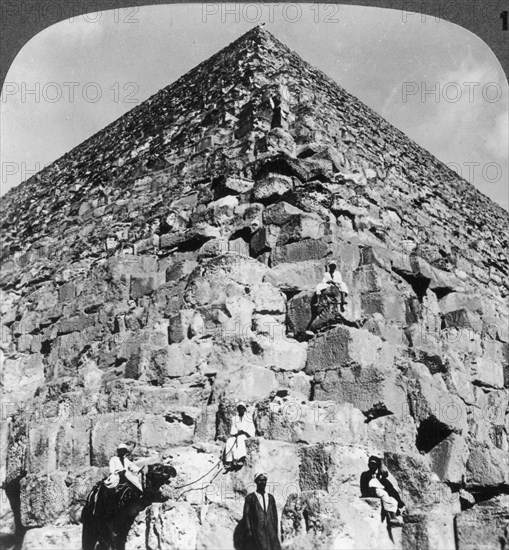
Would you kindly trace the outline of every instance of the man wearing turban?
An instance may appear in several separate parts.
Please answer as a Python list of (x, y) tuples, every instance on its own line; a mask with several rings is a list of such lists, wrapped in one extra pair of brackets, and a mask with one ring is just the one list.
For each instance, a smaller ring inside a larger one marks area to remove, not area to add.
[(278, 536), (278, 516), (274, 496), (266, 491), (267, 473), (260, 471), (255, 474), (254, 480), (256, 485), (256, 490), (245, 497), (243, 519), (246, 535), (246, 541), (245, 549), (254, 550), (281, 550), (281, 547)]
[(247, 414), (246, 403), (240, 402), (237, 406), (237, 414), (233, 419), (230, 434), (225, 446), (223, 454), (223, 462), (227, 470), (233, 470), (240, 469), (245, 462), (247, 453), (246, 446), (246, 439), (255, 436), (255, 428), (252, 416)]

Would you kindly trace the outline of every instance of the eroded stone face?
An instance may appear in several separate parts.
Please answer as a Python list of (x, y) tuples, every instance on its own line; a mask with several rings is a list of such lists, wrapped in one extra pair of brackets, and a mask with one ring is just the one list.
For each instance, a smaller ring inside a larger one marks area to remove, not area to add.
[[(0, 474), (11, 503), (6, 519), (27, 529), (23, 548), (70, 548), (79, 543), (76, 523), (88, 491), (102, 477), (119, 441), (131, 443), (139, 465), (160, 461), (175, 466), (178, 476), (167, 488), (168, 502), (151, 505), (135, 522), (127, 546), (130, 550), (180, 548), (232, 548), (237, 542), (245, 495), (254, 489), (253, 476), (258, 469), (266, 470), (281, 520), (280, 533), (286, 548), (455, 548), (476, 548), (504, 536), (508, 479), (508, 337), (506, 236), (507, 214), (259, 27), (5, 196), (2, 214), (3, 250), (1, 311), (2, 401), (7, 429), (1, 433)], [(371, 454), (382, 456), (409, 512), (404, 527), (389, 537), (378, 499), (360, 498), (359, 479)], [(221, 453), (239, 399), (250, 407), (256, 436), (248, 439), (246, 465), (236, 473), (219, 474)], [(318, 324), (315, 291), (332, 259), (349, 291), (341, 316), (328, 312)]]

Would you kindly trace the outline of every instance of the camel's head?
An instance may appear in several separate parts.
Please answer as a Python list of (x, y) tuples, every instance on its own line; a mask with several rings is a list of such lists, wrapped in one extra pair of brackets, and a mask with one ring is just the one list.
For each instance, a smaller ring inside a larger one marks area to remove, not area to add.
[(161, 502), (167, 499), (165, 488), (169, 483), (171, 479), (176, 477), (177, 473), (174, 467), (172, 466), (159, 463), (147, 465), (147, 470), (145, 478), (145, 492), (149, 494), (151, 498), (155, 502)]

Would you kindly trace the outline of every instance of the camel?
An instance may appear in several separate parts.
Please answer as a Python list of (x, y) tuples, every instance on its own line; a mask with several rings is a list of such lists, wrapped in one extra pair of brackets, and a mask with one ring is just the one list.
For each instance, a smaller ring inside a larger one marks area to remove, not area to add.
[(141, 474), (143, 492), (140, 491), (123, 478), (115, 489), (107, 489), (102, 481), (98, 482), (89, 493), (81, 515), (82, 531), (82, 550), (125, 550), (125, 543), (131, 526), (139, 512), (154, 502), (162, 502), (167, 499), (161, 494), (161, 488), (168, 483), (170, 479), (176, 477), (176, 470), (171, 466), (158, 463), (143, 467)]

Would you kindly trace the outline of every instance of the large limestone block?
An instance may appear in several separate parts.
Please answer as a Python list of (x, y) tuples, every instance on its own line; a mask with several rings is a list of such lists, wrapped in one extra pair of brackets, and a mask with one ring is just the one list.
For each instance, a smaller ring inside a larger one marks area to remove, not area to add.
[(2, 388), (4, 407), (5, 414), (9, 408), (8, 403), (14, 407), (25, 402), (33, 396), (36, 390), (45, 380), (45, 371), (42, 354), (37, 352), (25, 355), (19, 355), (14, 358), (7, 357), (0, 353), (0, 359), (2, 362)]
[[(392, 292), (397, 292), (398, 288), (395, 276), (376, 263), (362, 263), (362, 259), (360, 264), (354, 273), (354, 280), (358, 291), (362, 294), (379, 293), (390, 290)], [(399, 282), (401, 288), (406, 288), (411, 294), (411, 287), (403, 282)]]
[(6, 492), (3, 488), (0, 492), (0, 497), (2, 500), (2, 505), (0, 509), (0, 539), (6, 542), (11, 539), (15, 536), (15, 523), (14, 514)]
[(213, 504), (201, 506), (199, 510), (200, 529), (198, 534), (197, 543), (197, 549), (202, 550), (233, 550), (235, 532), (240, 520), (240, 516), (223, 503), (215, 503)]
[(252, 192), (252, 197), (254, 201), (264, 203), (274, 198), (283, 196), (293, 189), (293, 182), (291, 177), (275, 173), (269, 173), (264, 178), (257, 181), (254, 185)]
[(169, 501), (161, 504), (157, 503), (152, 505), (148, 511), (149, 525), (146, 542), (146, 546), (147, 550), (180, 550), (195, 549), (199, 530), (199, 522), (195, 511), (189, 503), (181, 502)]
[(300, 398), (305, 401), (311, 399), (312, 377), (301, 371), (296, 373), (292, 372), (282, 372), (275, 374), (279, 384), (280, 391), (285, 391)]
[(388, 291), (366, 293), (361, 295), (360, 299), (362, 312), (365, 315), (380, 314), (388, 321), (394, 322), (401, 326), (405, 325), (407, 321), (405, 298), (401, 293)]
[(369, 442), (373, 447), (387, 451), (406, 454), (411, 454), (415, 452), (415, 443), (417, 435), (417, 427), (411, 415), (399, 412), (392, 415), (385, 415), (372, 419), (368, 424), (368, 438)]
[(70, 503), (69, 492), (66, 482), (67, 472), (55, 471), (46, 475), (34, 474), (30, 474), (22, 479), (20, 488), (21, 490), (21, 521), (24, 527), (40, 527), (48, 525), (64, 525), (69, 522), (69, 507)]
[(90, 428), (88, 416), (80, 416), (78, 408), (61, 405), (56, 415), (46, 416), (47, 409), (34, 406), (37, 413), (29, 424), (26, 459), (27, 471), (31, 473), (44, 473), (58, 469), (67, 470), (73, 468), (79, 468), (89, 465), (90, 461), (89, 454), (89, 444)]
[(366, 449), (361, 446), (338, 443), (332, 443), (326, 444), (320, 443), (301, 448), (300, 486), (302, 490), (324, 490), (335, 495), (348, 495), (355, 499), (360, 497), (360, 474), (367, 469), (368, 454)]
[(163, 382), (169, 378), (181, 378), (192, 374), (197, 371), (199, 366), (207, 357), (210, 352), (208, 348), (192, 340), (183, 340), (182, 342), (175, 344), (153, 351), (151, 355), (151, 366), (157, 379)]
[(261, 354), (263, 358), (263, 364), (267, 367), (275, 371), (291, 371), (298, 372), (305, 368), (307, 353), (307, 344), (288, 338), (284, 338), (284, 334), (277, 334), (282, 332), (283, 327), (279, 326), (280, 330), (258, 338), (253, 343), (254, 350), (257, 354)]
[(447, 372), (444, 378), (448, 389), (451, 393), (460, 397), (466, 404), (470, 405), (476, 403), (476, 398), (474, 394), (474, 388), (470, 380), (470, 365), (465, 361), (460, 352), (450, 349), (443, 354), (444, 361), (447, 365)]
[(430, 453), (431, 459), (431, 467), (441, 480), (452, 485), (460, 485), (463, 480), (469, 452), (467, 443), (463, 437), (453, 433), (448, 437), (433, 448)]
[(249, 297), (254, 303), (254, 311), (257, 313), (276, 315), (286, 313), (286, 299), (284, 295), (280, 290), (269, 283), (265, 282), (264, 283), (253, 285), (249, 292)]
[(422, 295), (430, 285), (433, 280), (434, 282), (433, 287), (436, 288), (439, 282), (435, 280), (435, 274), (430, 264), (425, 260), (417, 255), (413, 254), (409, 255), (395, 252), (392, 256), (392, 269), (411, 284), (417, 294)]
[(191, 278), (200, 277), (207, 277), (211, 272), (220, 276), (225, 276), (242, 285), (252, 285), (261, 283), (268, 270), (266, 266), (253, 259), (235, 254), (229, 254), (213, 258), (207, 262), (203, 263), (191, 276)]
[(287, 321), (289, 332), (293, 333), (295, 336), (299, 336), (305, 333), (308, 328), (313, 316), (312, 301), (314, 294), (314, 290), (309, 290), (307, 291), (302, 291), (288, 301), (287, 310)]
[(401, 530), (394, 530), (389, 534), (385, 523), (381, 523), (381, 508), (379, 499), (346, 498), (340, 494), (336, 494), (322, 490), (306, 490), (299, 494), (293, 494), (289, 496), (281, 519), (281, 528), (283, 544), (283, 548), (288, 549), (299, 548), (360, 550), (392, 548), (396, 550), (401, 549)]
[(475, 444), (470, 446), (470, 453), (466, 467), (466, 472), (465, 481), (467, 489), (472, 491), (509, 485), (509, 453), (495, 447), (484, 444)]
[(229, 251), (229, 247), (228, 240), (225, 236), (221, 238), (211, 239), (203, 244), (199, 250), (198, 255), (199, 259), (205, 258), (209, 258), (215, 256), (224, 254)]
[(127, 550), (146, 550), (146, 546), (147, 530), (148, 526), (147, 523), (148, 511), (147, 509), (138, 514), (133, 523), (127, 537), (125, 548)]
[(135, 300), (144, 296), (152, 293), (163, 284), (166, 282), (166, 276), (165, 272), (158, 272), (160, 273), (155, 273), (142, 277), (132, 277), (131, 279), (130, 296)]
[(324, 271), (323, 262), (316, 260), (312, 261), (306, 261), (295, 263), (281, 263), (270, 269), (264, 280), (279, 288), (284, 292), (290, 292), (294, 293), (314, 289), (318, 283), (322, 280)]
[(81, 535), (82, 529), (81, 525), (69, 525), (58, 527), (49, 525), (44, 527), (29, 529), (24, 536), (21, 550), (49, 550), (54, 549), (77, 550), (81, 550)]
[(264, 224), (271, 225), (282, 226), (293, 218), (304, 213), (302, 210), (286, 202), (282, 201), (270, 205), (263, 211), (262, 218)]
[(462, 292), (450, 292), (439, 300), (439, 303), (442, 314), (446, 314), (450, 312), (463, 310), (471, 312), (483, 312), (483, 299), (478, 293)]
[(251, 190), (254, 184), (254, 181), (243, 177), (238, 175), (224, 176), (213, 183), (216, 188), (216, 193), (222, 196), (223, 194), (238, 193), (240, 194), (245, 193)]
[(200, 314), (196, 310), (189, 308), (191, 309), (182, 309), (169, 318), (168, 341), (171, 344), (178, 344), (190, 336), (189, 331), (189, 327), (192, 325), (194, 318)]
[(71, 523), (79, 523), (82, 510), (90, 491), (95, 484), (109, 475), (109, 471), (106, 467), (102, 468), (89, 468), (78, 470), (74, 470), (70, 471), (65, 481), (69, 488), (69, 498), (70, 504), (69, 511), (69, 515)]
[(502, 496), (479, 503), (471, 509), (463, 511), (456, 516), (455, 521), (457, 544), (457, 550), (477, 550), (481, 549), (492, 550), (498, 550), (504, 547), (502, 541), (507, 541), (507, 526), (509, 518), (509, 500), (506, 494)]
[(278, 388), (278, 383), (274, 372), (267, 368), (250, 364), (246, 364), (243, 366), (219, 371), (216, 378), (214, 386), (214, 390), (217, 396), (228, 395), (234, 395), (240, 400), (252, 401), (256, 399), (262, 399), (269, 396), (271, 392)]
[(103, 268), (104, 269), (107, 280), (121, 280), (125, 278), (136, 277), (141, 278), (158, 271), (158, 257), (151, 255), (140, 255), (122, 254), (108, 259)]
[(275, 247), (271, 255), (272, 265), (276, 265), (282, 263), (289, 263), (312, 260), (320, 260), (333, 253), (334, 245), (331, 238), (324, 237), (319, 239), (308, 239), (301, 241)]
[(91, 437), (91, 462), (93, 466), (103, 467), (108, 465), (110, 458), (116, 454), (116, 448), (119, 442), (133, 441), (138, 442), (138, 421), (143, 414), (138, 412), (134, 406), (134, 410), (128, 412), (110, 413), (102, 414), (92, 428)]
[(457, 550), (455, 539), (454, 516), (445, 508), (425, 514), (410, 514), (405, 517), (405, 523), (402, 530), (402, 548), (405, 550), (412, 550), (416, 549), (429, 550), (437, 549), (444, 550)]
[(462, 308), (457, 310), (449, 311), (442, 315), (442, 328), (447, 329), (455, 328), (458, 329), (470, 329), (473, 331), (479, 331), (481, 327), (481, 323), (480, 316), (466, 309)]
[(164, 417), (152, 415), (146, 415), (141, 423), (139, 427), (139, 440), (141, 448), (162, 450), (172, 446), (187, 444), (192, 442), (197, 423), (200, 415), (200, 410), (190, 407), (169, 407)]
[(333, 401), (339, 403), (349, 402), (361, 410), (371, 418), (386, 414), (397, 414), (401, 411), (406, 400), (405, 385), (402, 374), (392, 367), (396, 348), (365, 330), (346, 327), (338, 327), (318, 336), (309, 344), (305, 372), (314, 375), (315, 387), (315, 399)]
[(485, 349), (482, 357), (472, 357), (470, 364), (470, 374), (472, 383), (484, 387), (501, 389), (504, 388), (504, 365), (506, 364), (507, 358), (503, 356), (503, 353), (497, 353), (496, 351), (493, 353), (494, 357), (487, 353)]
[(332, 236), (328, 235), (317, 239), (308, 239), (292, 243), (279, 246), (273, 249), (271, 256), (272, 264), (276, 265), (280, 263), (289, 263), (313, 260), (320, 260), (326, 258), (336, 261), (338, 268), (342, 273), (349, 270), (352, 271), (358, 267), (360, 257), (358, 245), (344, 242)]
[(287, 398), (276, 398), (272, 401), (268, 400), (257, 405), (256, 423), (258, 432), (267, 439), (288, 441), (297, 443), (312, 444), (323, 442), (341, 441), (346, 444), (364, 445), (367, 440), (367, 428), (364, 415), (357, 409), (348, 404), (338, 405), (337, 403), (319, 401), (307, 402), (289, 397)]
[(209, 271), (200, 277), (193, 277), (186, 288), (185, 295), (185, 299), (188, 305), (197, 306), (216, 305), (223, 304), (227, 298), (245, 296), (245, 287), (219, 271)]
[(485, 392), (483, 388), (474, 387), (475, 405), (469, 408), (469, 429), (471, 437), (480, 442), (495, 446), (500, 449), (507, 452), (509, 449), (509, 441), (507, 438), (507, 427), (509, 424), (509, 416), (507, 412), (509, 404), (509, 394), (505, 391), (493, 391)]
[(353, 328), (345, 326), (338, 326), (323, 334), (317, 335), (309, 345), (306, 367), (306, 372), (310, 374), (322, 371), (334, 370), (344, 367), (357, 365), (361, 367), (376, 366), (380, 368), (386, 368), (392, 366), (395, 353), (395, 348), (366, 330)]
[(389, 414), (401, 414), (406, 400), (406, 381), (397, 370), (374, 367), (364, 367), (354, 366), (314, 373), (314, 395), (315, 399), (332, 401), (338, 403), (350, 403), (364, 413), (368, 419)]
[(160, 240), (160, 248), (170, 248), (193, 245), (199, 246), (209, 239), (217, 238), (221, 237), (220, 229), (204, 222), (200, 222), (193, 227), (182, 231), (169, 233), (162, 236)]
[[(177, 470), (177, 478), (172, 482), (170, 490), (174, 498), (196, 505), (203, 505), (213, 503), (221, 503), (225, 498), (225, 494), (234, 494), (234, 486), (233, 479), (229, 476), (216, 477), (221, 466), (221, 455), (223, 448), (223, 442), (215, 443), (199, 443), (178, 447), (174, 447), (165, 451), (162, 456), (163, 460), (171, 464)], [(210, 423), (215, 423), (215, 415), (211, 415), (209, 419)], [(179, 485), (184, 487), (178, 489)]]
[(280, 228), (275, 225), (266, 225), (266, 226), (259, 228), (252, 236), (249, 243), (249, 249), (251, 256), (256, 257), (273, 249), (277, 244), (280, 232)]
[(384, 461), (388, 470), (398, 482), (400, 489), (400, 495), (410, 513), (426, 510), (431, 510), (436, 507), (445, 505), (453, 513), (459, 511), (459, 498), (457, 493), (452, 493), (450, 488), (444, 483), (439, 478), (430, 468), (428, 460), (420, 455), (410, 455), (388, 452), (384, 452)]
[(309, 239), (318, 239), (324, 236), (328, 229), (328, 225), (323, 221), (321, 217), (316, 214), (310, 213), (303, 213), (292, 218), (282, 225), (278, 238), (277, 245), (283, 245), (287, 243)]
[[(464, 402), (455, 395), (450, 394), (444, 381), (440, 374), (431, 374), (428, 368), (419, 363), (414, 363), (407, 373), (409, 381), (409, 391), (408, 398), (410, 411), (416, 422), (430, 421), (438, 423), (437, 427), (442, 426), (446, 431), (450, 431), (460, 434), (466, 433), (468, 429), (467, 414)], [(432, 436), (440, 434), (429, 434)]]

